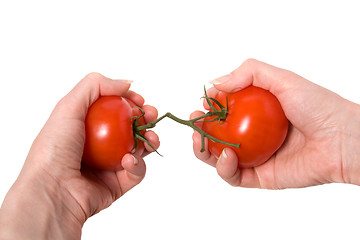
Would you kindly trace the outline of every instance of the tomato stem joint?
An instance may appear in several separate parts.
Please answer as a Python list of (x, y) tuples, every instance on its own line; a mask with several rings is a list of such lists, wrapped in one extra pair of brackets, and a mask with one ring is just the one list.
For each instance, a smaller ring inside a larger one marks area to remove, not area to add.
[(211, 110), (205, 114), (193, 119), (188, 120), (184, 120), (179, 118), (168, 112), (153, 122), (140, 126), (138, 124), (140, 118), (144, 116), (144, 111), (140, 108), (142, 115), (138, 117), (135, 117), (134, 124), (134, 132), (135, 138), (145, 142), (151, 147), (158, 153), (155, 149), (146, 139), (141, 133), (141, 131), (151, 128), (155, 127), (158, 122), (167, 117), (183, 125), (189, 126), (199, 133), (200, 133), (201, 137), (201, 152), (205, 152), (205, 137), (211, 140), (211, 141), (239, 148), (240, 144), (229, 143), (216, 138), (210, 135), (197, 126), (196, 123), (208, 121), (218, 121), (220, 125), (225, 121), (228, 113), (228, 102), (225, 108), (219, 101), (214, 98), (208, 96), (204, 86), (205, 93), (204, 97), (208, 104)]

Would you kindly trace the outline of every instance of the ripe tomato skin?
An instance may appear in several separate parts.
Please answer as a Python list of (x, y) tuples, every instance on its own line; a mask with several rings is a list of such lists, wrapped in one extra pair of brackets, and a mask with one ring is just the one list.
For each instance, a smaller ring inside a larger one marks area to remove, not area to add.
[[(226, 145), (209, 140), (208, 145), (209, 151), (216, 156), (219, 157), (224, 148), (231, 148), (236, 152), (238, 159), (240, 168), (249, 168), (261, 165), (266, 161), (280, 148), (286, 137), (288, 129), (288, 121), (279, 102), (275, 96), (268, 91), (258, 87), (250, 86), (239, 91), (231, 93), (219, 92), (215, 98), (226, 108), (226, 98), (228, 98), (228, 111), (227, 118), (219, 124), (219, 121), (208, 122), (204, 122), (203, 126), (203, 130), (214, 137), (230, 143), (240, 144), (240, 148), (226, 146)], [(212, 118), (208, 118), (204, 120), (209, 120)]]
[[(114, 171), (123, 169), (121, 162), (124, 155), (133, 151), (135, 146), (133, 127), (134, 116), (140, 116), (141, 112), (131, 100), (118, 96), (102, 96), (89, 107), (85, 122), (85, 140), (83, 160), (86, 164), (95, 168), (103, 170), (110, 170)], [(138, 141), (138, 151), (142, 151), (144, 149), (144, 145), (142, 141)], [(144, 123), (143, 119), (140, 119), (140, 124)]]

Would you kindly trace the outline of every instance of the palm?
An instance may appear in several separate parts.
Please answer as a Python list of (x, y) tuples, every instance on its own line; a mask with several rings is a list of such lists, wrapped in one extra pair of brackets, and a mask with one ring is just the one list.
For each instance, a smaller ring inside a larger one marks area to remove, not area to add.
[(321, 184), (330, 182), (329, 176), (336, 169), (340, 169), (338, 164), (341, 164), (341, 160), (338, 154), (338, 148), (334, 144), (333, 138), (339, 138), (334, 134), (327, 134), (324, 130), (323, 132), (319, 131), (313, 136), (305, 136), (298, 130), (292, 126), (286, 141), (279, 151), (268, 161), (264, 164), (254, 169), (258, 180), (259, 187), (263, 188), (278, 189), (293, 187), (302, 187)]
[(313, 91), (307, 90), (291, 89), (282, 93), (279, 99), (287, 116), (292, 124), (289, 130), (287, 138), (283, 146), (264, 164), (252, 169), (241, 170), (240, 176), (237, 182), (239, 186), (248, 186), (275, 189), (293, 187), (301, 187), (326, 183), (333, 181), (343, 181), (341, 170), (341, 130), (337, 128), (341, 109), (341, 104), (333, 104), (335, 99), (341, 103), (342, 99), (336, 95), (330, 94), (328, 90), (316, 86)]
[[(128, 170), (134, 168), (133, 163), (133, 159), (124, 157), (122, 164), (127, 166), (127, 170), (113, 171), (102, 171), (91, 168), (81, 163), (85, 138), (85, 131), (84, 120), (71, 119), (63, 119), (61, 123), (56, 122), (56, 128), (52, 126), (52, 120), (47, 123), (48, 131), (56, 131), (49, 134), (58, 137), (52, 144), (51, 138), (48, 144), (60, 145), (55, 154), (56, 160), (52, 161), (52, 165), (51, 169), (58, 170), (55, 172), (48, 172), (56, 179), (62, 179), (60, 185), (65, 187), (66, 189), (76, 201), (84, 212), (87, 218), (104, 209), (111, 205), (118, 198), (137, 184), (143, 179), (145, 172), (145, 165), (143, 161), (139, 161), (140, 170), (134, 173), (129, 173)], [(142, 158), (138, 154), (137, 158)]]

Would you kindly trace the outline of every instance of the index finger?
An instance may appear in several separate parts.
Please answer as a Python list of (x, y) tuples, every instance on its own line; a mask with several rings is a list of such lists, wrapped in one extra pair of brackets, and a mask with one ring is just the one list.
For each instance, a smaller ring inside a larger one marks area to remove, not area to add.
[(282, 69), (254, 59), (249, 59), (244, 61), (242, 65), (230, 73), (224, 76), (213, 81), (214, 87), (221, 91), (230, 92), (235, 89), (242, 89), (251, 85), (257, 86), (270, 91), (276, 96), (278, 96), (282, 93), (290, 89), (304, 81), (305, 79), (288, 70)]

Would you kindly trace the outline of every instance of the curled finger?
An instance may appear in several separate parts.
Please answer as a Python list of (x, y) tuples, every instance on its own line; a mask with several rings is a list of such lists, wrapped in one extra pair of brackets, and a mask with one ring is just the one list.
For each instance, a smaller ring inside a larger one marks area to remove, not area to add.
[(123, 170), (117, 172), (117, 175), (121, 189), (122, 195), (134, 187), (141, 182), (145, 175), (146, 171), (146, 166), (144, 161), (142, 158), (135, 156), (131, 154), (127, 154), (123, 157), (122, 162)]

